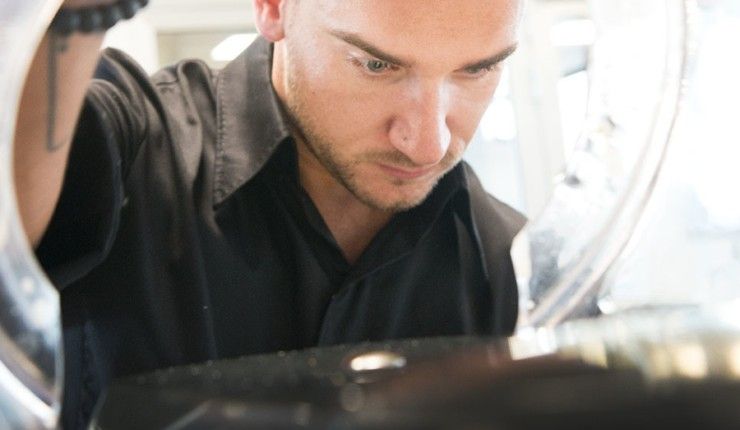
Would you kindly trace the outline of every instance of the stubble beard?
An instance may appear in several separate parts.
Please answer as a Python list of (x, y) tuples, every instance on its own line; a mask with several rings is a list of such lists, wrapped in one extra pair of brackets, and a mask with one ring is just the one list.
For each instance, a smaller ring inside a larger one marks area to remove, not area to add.
[[(393, 213), (405, 211), (421, 204), (436, 186), (442, 174), (435, 178), (425, 191), (416, 195), (405, 198), (398, 198), (393, 201), (383, 201), (377, 196), (373, 195), (373, 190), (367, 189), (357, 177), (356, 171), (360, 168), (362, 160), (347, 161), (342, 159), (334, 148), (342, 143), (332, 142), (320, 134), (301, 91), (300, 84), (295, 78), (295, 73), (291, 73), (288, 83), (289, 90), (287, 100), (284, 101), (287, 113), (297, 134), (297, 145), (304, 145), (334, 179), (352, 194), (360, 202), (373, 209)], [(405, 155), (399, 152), (366, 155), (369, 161), (384, 162), (391, 165), (413, 167), (414, 163), (409, 160)], [(388, 182), (399, 189), (410, 184), (401, 180), (397, 180)], [(445, 173), (457, 163), (447, 163), (452, 165), (443, 172)]]

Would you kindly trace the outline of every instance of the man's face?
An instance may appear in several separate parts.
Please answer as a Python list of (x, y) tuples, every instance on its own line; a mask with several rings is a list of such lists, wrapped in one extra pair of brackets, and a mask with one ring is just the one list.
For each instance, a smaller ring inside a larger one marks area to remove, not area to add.
[(276, 44), (273, 77), (275, 87), (302, 137), (299, 142), (324, 170), (362, 202), (375, 209), (396, 211), (408, 209), (422, 202), (443, 175), (459, 162), (499, 82), (503, 59), (514, 50), (521, 0), (287, 0), (285, 38)]

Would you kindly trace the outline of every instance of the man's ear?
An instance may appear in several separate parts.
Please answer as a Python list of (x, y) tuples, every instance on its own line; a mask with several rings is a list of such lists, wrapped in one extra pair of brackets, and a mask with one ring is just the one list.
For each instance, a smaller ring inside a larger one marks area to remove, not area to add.
[(253, 7), (255, 18), (256, 27), (263, 37), (272, 42), (276, 42), (284, 38), (285, 34), (285, 23), (284, 10), (285, 2), (290, 0), (253, 0)]

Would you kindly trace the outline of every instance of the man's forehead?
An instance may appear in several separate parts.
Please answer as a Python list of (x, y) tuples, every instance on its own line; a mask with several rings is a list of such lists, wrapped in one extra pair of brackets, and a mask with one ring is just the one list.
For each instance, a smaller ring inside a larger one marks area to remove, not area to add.
[(456, 27), (455, 31), (466, 31), (468, 27), (482, 24), (490, 26), (516, 25), (525, 0), (286, 0), (299, 3), (306, 9), (311, 10), (326, 20), (333, 21), (345, 21), (350, 18), (356, 24), (362, 23), (380, 25), (387, 23), (401, 24), (394, 27), (400, 30), (432, 25), (441, 29), (450, 29), (462, 23), (465, 27)]
[[(490, 58), (516, 45), (520, 0), (318, 0), (321, 6), (313, 12), (321, 30), (333, 35), (351, 35), (350, 39), (363, 42), (355, 46), (369, 45), (405, 62), (413, 62), (415, 58), (438, 58), (443, 55), (452, 62), (457, 61), (463, 63)], [(346, 41), (348, 37), (338, 37)]]

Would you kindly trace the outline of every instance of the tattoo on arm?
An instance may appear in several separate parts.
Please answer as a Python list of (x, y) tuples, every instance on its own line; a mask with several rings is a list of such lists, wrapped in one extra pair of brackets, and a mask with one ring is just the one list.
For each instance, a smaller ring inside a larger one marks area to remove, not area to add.
[(57, 35), (52, 30), (49, 34), (48, 60), (47, 69), (48, 73), (47, 82), (47, 133), (46, 146), (48, 152), (54, 152), (65, 145), (66, 140), (55, 141), (55, 134), (57, 111), (57, 106), (58, 54), (66, 50), (66, 37)]

